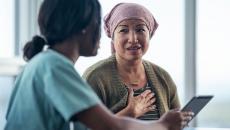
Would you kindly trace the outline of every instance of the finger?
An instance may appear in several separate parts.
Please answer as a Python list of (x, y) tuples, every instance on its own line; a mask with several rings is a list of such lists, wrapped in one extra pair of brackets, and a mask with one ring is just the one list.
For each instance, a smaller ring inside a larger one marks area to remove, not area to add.
[(189, 127), (188, 121), (186, 125), (185, 126), (185, 127)]
[(148, 107), (149, 106), (152, 106), (153, 104), (156, 100), (157, 99), (153, 98), (147, 102)]
[(147, 107), (144, 109), (144, 113), (151, 111), (155, 111), (156, 110), (156, 106), (154, 105)]
[(140, 94), (141, 96), (145, 98), (150, 92), (151, 94), (151, 90), (145, 90), (144, 92)]
[(194, 112), (190, 111), (189, 110), (188, 115), (193, 117), (194, 116)]
[(186, 121), (182, 121), (181, 124), (182, 129), (183, 128), (188, 127), (188, 122)]
[(146, 100), (147, 101), (151, 100), (154, 96), (156, 94), (153, 93), (151, 93), (147, 95)]
[(156, 102), (156, 98), (155, 97), (151, 99), (151, 101), (152, 103), (150, 104), (154, 104)]
[(133, 97), (134, 96), (134, 92), (132, 88), (128, 87), (128, 95), (129, 99)]
[(181, 129), (185, 128), (185, 127), (187, 124), (187, 122), (182, 121), (181, 124)]
[(182, 115), (186, 118), (190, 119), (191, 121), (191, 119), (194, 115), (194, 113), (192, 112), (183, 112)]
[(188, 125), (188, 123), (191, 119), (192, 121), (192, 116), (189, 115), (189, 112), (186, 112), (182, 113), (182, 121), (187, 123), (185, 124)]
[(151, 105), (153, 106), (150, 106), (151, 111), (155, 111), (156, 109), (156, 105)]
[(151, 99), (153, 100), (150, 100), (144, 104), (144, 107), (149, 108), (151, 108), (151, 110), (155, 109), (156, 107), (155, 103), (154, 105), (155, 99)]

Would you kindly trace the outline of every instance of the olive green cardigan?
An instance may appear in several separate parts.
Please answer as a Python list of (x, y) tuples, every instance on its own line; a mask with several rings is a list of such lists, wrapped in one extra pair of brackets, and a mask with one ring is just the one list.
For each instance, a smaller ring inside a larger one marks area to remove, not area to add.
[[(121, 80), (118, 73), (116, 65), (116, 59), (114, 55), (113, 55), (107, 59), (103, 60), (102, 60), (88, 68), (83, 75), (83, 77), (92, 87), (102, 101), (112, 112), (116, 113), (126, 107), (127, 103), (128, 95), (128, 91), (124, 84)], [(143, 60), (143, 64), (147, 75), (148, 81), (148, 83), (152, 86), (156, 96), (158, 103), (158, 107), (160, 116), (164, 113), (170, 109), (181, 107), (180, 106), (176, 87), (173, 81), (167, 72), (158, 66), (145, 60)]]

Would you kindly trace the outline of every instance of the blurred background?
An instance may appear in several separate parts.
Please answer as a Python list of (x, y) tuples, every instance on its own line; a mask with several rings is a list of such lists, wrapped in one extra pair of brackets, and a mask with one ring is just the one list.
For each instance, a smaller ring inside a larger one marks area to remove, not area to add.
[[(194, 95), (214, 95), (213, 99), (197, 116), (190, 125), (200, 127), (230, 127), (230, 57), (230, 15), (226, 12), (230, 12), (230, 0), (99, 0), (101, 3), (103, 16), (116, 4), (120, 2), (132, 2), (142, 4), (152, 12), (159, 24), (159, 27), (151, 40), (150, 47), (144, 58), (154, 63), (159, 65), (168, 71), (177, 85), (182, 106), (186, 104)], [(5, 122), (5, 116), (8, 103), (15, 79), (17, 75), (26, 63), (22, 59), (22, 49), (25, 43), (32, 38), (35, 34), (39, 34), (37, 23), (37, 14), (42, 0), (0, 0), (0, 88), (0, 130), (3, 129)], [(85, 69), (94, 63), (111, 55), (110, 46), (110, 39), (106, 37), (104, 32), (102, 32), (101, 45), (97, 56), (88, 58), (81, 57), (75, 66), (76, 69), (81, 75)]]

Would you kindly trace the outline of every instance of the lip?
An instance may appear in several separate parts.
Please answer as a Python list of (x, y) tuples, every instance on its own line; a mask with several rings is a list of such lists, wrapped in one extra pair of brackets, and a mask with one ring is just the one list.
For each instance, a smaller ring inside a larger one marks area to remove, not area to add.
[(137, 50), (141, 49), (141, 46), (130, 46), (132, 47), (128, 47), (125, 49), (130, 50)]

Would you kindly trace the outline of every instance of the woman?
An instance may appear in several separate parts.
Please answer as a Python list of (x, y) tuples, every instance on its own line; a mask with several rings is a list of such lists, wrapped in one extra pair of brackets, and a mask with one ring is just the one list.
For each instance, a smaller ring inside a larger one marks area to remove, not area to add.
[(149, 48), (149, 42), (158, 26), (158, 24), (151, 13), (143, 6), (133, 3), (119, 3), (105, 16), (104, 20), (105, 26), (104, 26), (107, 36), (112, 39), (112, 49), (113, 55), (107, 59), (100, 61), (87, 69), (83, 76), (92, 87), (103, 102), (110, 110), (118, 115), (124, 116), (128, 116), (145, 120), (157, 120), (166, 112), (171, 109), (178, 108), (180, 107), (176, 87), (173, 81), (167, 72), (160, 67), (148, 61), (142, 59), (142, 58)]
[[(185, 112), (171, 111), (163, 117), (157, 122), (151, 122), (145, 123), (127, 118), (120, 118), (115, 116), (106, 109), (100, 102), (98, 98), (86, 82), (84, 82), (74, 68), (74, 64), (80, 56), (93, 56), (97, 54), (97, 50), (99, 46), (101, 18), (100, 9), (100, 3), (96, 0), (44, 0), (41, 6), (39, 13), (38, 21), (41, 33), (42, 36), (36, 36), (24, 46), (24, 57), (28, 62), (21, 74), (18, 75), (10, 101), (6, 117), (7, 122), (5, 126), (5, 130), (69, 130), (69, 122), (73, 121), (82, 123), (88, 127), (97, 130), (123, 130), (144, 129), (148, 130), (152, 129), (163, 130), (174, 130), (179, 129), (184, 126), (191, 117), (191, 113)], [(48, 46), (48, 50), (42, 51), (45, 45)], [(86, 129), (78, 124), (79, 130)]]

